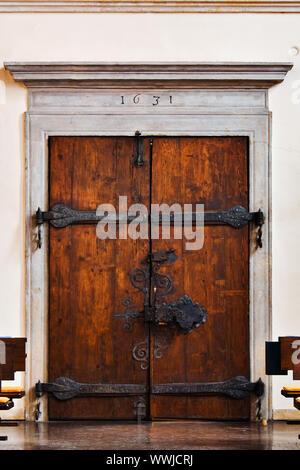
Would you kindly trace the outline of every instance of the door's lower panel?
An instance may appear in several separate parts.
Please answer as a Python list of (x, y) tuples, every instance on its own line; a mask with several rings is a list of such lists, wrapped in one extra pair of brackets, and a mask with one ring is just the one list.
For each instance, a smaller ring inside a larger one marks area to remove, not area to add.
[[(199, 418), (210, 419), (211, 403), (215, 410), (215, 419), (244, 419), (249, 418), (250, 408), (250, 394), (255, 395), (259, 401), (264, 392), (264, 385), (260, 378), (257, 382), (251, 382), (242, 376), (237, 376), (222, 382), (211, 382), (160, 384), (149, 388), (141, 384), (97, 384), (79, 383), (67, 377), (60, 377), (49, 383), (38, 382), (35, 389), (37, 397), (41, 397), (44, 393), (50, 393), (49, 406), (49, 412), (52, 405), (57, 412), (51, 418), (58, 419), (115, 419), (119, 419), (168, 418)], [(172, 398), (172, 410), (166, 413), (171, 396)]]
[(137, 401), (140, 397), (147, 403), (147, 396), (106, 397), (78, 397), (70, 400), (60, 401), (49, 395), (49, 415), (52, 420), (87, 419), (112, 420), (137, 420)]
[[(250, 396), (239, 401), (225, 397), (199, 397), (177, 396), (172, 397), (172, 408), (169, 407), (170, 397), (151, 395), (150, 415), (146, 408), (146, 417), (152, 419), (187, 419), (191, 418), (198, 419), (212, 419), (212, 411), (215, 419), (225, 420), (228, 419), (249, 419), (250, 415)], [(49, 413), (52, 420), (87, 419), (112, 420), (116, 419), (133, 420), (137, 420), (136, 402), (139, 397), (129, 396), (131, 397), (81, 397), (68, 401), (60, 402), (53, 397), (49, 397)], [(147, 395), (141, 397), (147, 403)]]
[(172, 396), (172, 407), (169, 406), (170, 397), (166, 396), (151, 396), (151, 411), (152, 419), (161, 419), (165, 418), (178, 419), (203, 419), (226, 420), (230, 419), (234, 420), (243, 419), (250, 419), (250, 397), (245, 398), (240, 400), (236, 400), (221, 396), (213, 397), (199, 397), (177, 396)]

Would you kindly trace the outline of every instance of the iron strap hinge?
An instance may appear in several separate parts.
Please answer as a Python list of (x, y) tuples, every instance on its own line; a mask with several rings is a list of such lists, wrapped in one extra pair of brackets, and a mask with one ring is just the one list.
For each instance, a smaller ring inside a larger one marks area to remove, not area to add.
[(264, 384), (260, 378), (257, 382), (251, 382), (243, 376), (237, 376), (223, 382), (216, 382), (184, 383), (175, 383), (154, 385), (151, 389), (151, 394), (166, 395), (187, 395), (200, 396), (221, 395), (225, 395), (235, 399), (243, 399), (253, 393), (258, 397), (261, 397), (264, 393)]
[[(118, 223), (129, 223), (135, 219), (135, 216), (126, 216), (125, 218), (121, 216), (110, 217), (107, 215), (97, 215), (96, 210), (77, 210), (69, 207), (63, 203), (57, 203), (48, 211), (42, 211), (39, 207), (35, 215), (36, 224), (39, 225), (48, 222), (55, 228), (62, 228), (72, 224), (92, 223), (96, 223), (105, 218), (106, 222), (110, 221)], [(204, 212), (204, 223), (209, 224), (225, 224), (237, 229), (242, 228), (252, 221), (256, 226), (262, 226), (264, 222), (264, 217), (263, 213), (260, 209), (256, 212), (248, 212), (243, 206), (235, 206), (230, 209), (218, 212)], [(152, 214), (142, 222), (147, 222), (164, 224), (164, 216), (160, 213), (158, 214)], [(185, 222), (190, 223), (194, 225), (197, 221), (197, 213), (193, 212), (189, 214), (184, 214)], [(177, 223), (177, 214), (170, 212), (168, 220), (172, 225)]]
[[(103, 215), (97, 215), (97, 211), (93, 210), (77, 210), (67, 206), (63, 203), (57, 203), (51, 207), (50, 211), (42, 211), (39, 207), (35, 215), (35, 220), (38, 227), (38, 247), (41, 248), (41, 225), (45, 223), (49, 223), (56, 228), (63, 228), (73, 224), (94, 224), (100, 222), (103, 218), (105, 223), (110, 221), (118, 224), (123, 223), (130, 223), (135, 220), (135, 216), (121, 215), (117, 216)], [(204, 224), (217, 224), (228, 225), (236, 229), (241, 229), (251, 222), (258, 226), (258, 230), (256, 240), (258, 246), (262, 248), (262, 226), (264, 223), (264, 215), (260, 208), (257, 212), (249, 212), (242, 206), (235, 206), (230, 209), (218, 212), (204, 212)], [(162, 213), (152, 214), (145, 217), (141, 223), (151, 222), (151, 224), (157, 224), (162, 225), (166, 222)], [(192, 225), (196, 224), (199, 214), (193, 212), (189, 214), (184, 214), (184, 223), (188, 223)], [(170, 225), (174, 225), (178, 224), (178, 214), (171, 212), (167, 221)], [(183, 222), (181, 217), (180, 224)]]
[(147, 394), (147, 387), (142, 384), (99, 384), (79, 383), (67, 377), (58, 377), (53, 382), (47, 383), (37, 382), (35, 389), (36, 397), (41, 397), (45, 392), (53, 394), (58, 400), (66, 400), (80, 396), (125, 396)]
[(153, 385), (149, 387), (143, 384), (97, 384), (79, 383), (67, 377), (60, 377), (49, 383), (42, 383), (39, 381), (36, 385), (35, 393), (38, 398), (42, 396), (45, 392), (50, 393), (60, 400), (68, 400), (80, 396), (119, 396), (144, 395), (149, 392), (155, 395), (172, 395), (199, 396), (224, 395), (236, 399), (244, 399), (252, 393), (261, 398), (264, 393), (264, 384), (260, 378), (257, 382), (251, 382), (243, 376), (237, 376), (222, 382), (175, 383)]

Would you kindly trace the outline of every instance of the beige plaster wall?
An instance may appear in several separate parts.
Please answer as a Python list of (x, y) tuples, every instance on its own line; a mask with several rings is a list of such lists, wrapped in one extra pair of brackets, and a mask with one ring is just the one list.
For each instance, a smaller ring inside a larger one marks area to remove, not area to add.
[[(0, 210), (1, 218), (0, 247), (0, 336), (25, 336), (24, 214), (24, 181), (25, 177), (24, 156), (25, 151), (23, 114), (27, 105), (26, 87), (14, 82), (8, 73), (2, 67), (4, 61), (216, 61), (294, 61), (294, 67), (284, 82), (270, 90), (270, 106), (273, 113), (273, 137), (272, 144), (273, 166), (273, 315), (272, 325), (274, 341), (279, 335), (300, 335), (300, 250), (299, 246), (300, 218), (300, 55), (292, 56), (289, 51), (294, 47), (300, 48), (300, 15), (244, 14), (22, 14), (0, 14)], [(292, 402), (280, 396), (280, 389), (283, 384), (291, 383), (291, 376), (273, 379), (273, 410), (292, 409)], [(23, 418), (23, 404), (21, 399), (5, 417)], [(16, 379), (17, 383), (23, 384), (23, 373), (18, 373)]]

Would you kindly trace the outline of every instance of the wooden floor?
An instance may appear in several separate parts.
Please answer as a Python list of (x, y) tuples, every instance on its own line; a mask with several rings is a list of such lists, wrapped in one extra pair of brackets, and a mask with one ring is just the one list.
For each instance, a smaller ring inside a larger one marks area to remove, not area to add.
[(257, 423), (225, 422), (176, 421), (148, 422), (142, 424), (123, 422), (114, 423), (110, 422), (66, 422), (62, 421), (45, 423), (21, 422), (18, 427), (0, 426), (0, 435), (8, 435), (8, 441), (0, 441), (0, 450), (102, 450), (190, 450), (300, 450), (300, 440), (298, 436), (300, 432), (300, 425), (289, 425), (284, 422), (274, 422), (265, 427)]

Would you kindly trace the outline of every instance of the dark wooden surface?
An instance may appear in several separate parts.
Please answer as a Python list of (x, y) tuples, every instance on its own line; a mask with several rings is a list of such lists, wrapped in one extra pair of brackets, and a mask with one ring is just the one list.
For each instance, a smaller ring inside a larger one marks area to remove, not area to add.
[[(174, 290), (166, 300), (175, 300), (185, 293), (205, 307), (208, 313), (208, 322), (186, 336), (176, 332), (168, 349), (163, 351), (163, 358), (153, 358), (153, 346), (156, 332), (151, 328), (150, 342), (151, 346), (150, 370), (142, 370), (140, 362), (133, 360), (132, 350), (135, 345), (146, 340), (149, 332), (142, 320), (135, 321), (132, 332), (123, 331), (124, 320), (112, 315), (124, 311), (122, 300), (130, 296), (139, 309), (143, 309), (144, 295), (130, 284), (129, 274), (141, 264), (151, 247), (149, 240), (98, 240), (95, 225), (75, 225), (60, 230), (50, 227), (49, 272), (50, 293), (49, 302), (49, 381), (64, 375), (80, 382), (95, 383), (128, 383), (151, 384), (177, 382), (222, 381), (237, 375), (249, 376), (248, 226), (239, 231), (226, 226), (206, 226), (205, 231), (205, 244), (201, 251), (187, 251), (184, 247), (185, 240), (152, 240), (152, 250), (175, 248), (179, 259), (172, 265), (167, 265), (160, 271), (169, 273), (174, 281)], [(247, 139), (242, 137), (154, 138), (152, 166), (149, 160), (149, 139), (144, 139), (144, 152), (149, 164), (137, 169), (131, 163), (135, 139), (126, 137), (52, 137), (50, 141), (49, 184), (49, 205), (62, 202), (76, 209), (94, 209), (101, 203), (113, 203), (117, 208), (119, 195), (128, 195), (128, 207), (133, 203), (142, 203), (149, 207), (150, 203), (205, 203), (205, 210), (224, 210), (238, 204), (248, 208), (248, 182)], [(173, 418), (197, 417), (212, 419), (249, 418), (249, 400), (238, 401), (223, 397), (151, 397), (147, 411), (150, 418), (168, 417)], [(49, 398), (49, 419), (91, 418), (124, 419), (134, 418), (133, 397), (103, 398), (82, 397), (63, 402)]]
[(6, 346), (6, 364), (0, 364), (0, 380), (14, 380), (14, 373), (17, 371), (25, 371), (25, 367), (26, 353), (25, 348), (26, 342), (26, 338), (12, 338), (0, 337), (0, 340), (4, 342)]
[[(281, 394), (284, 396), (288, 398), (295, 398), (300, 397), (300, 391), (299, 386), (298, 388), (296, 384), (295, 389), (296, 390), (286, 390), (282, 389)], [(292, 386), (291, 387), (292, 389)]]
[[(112, 315), (124, 311), (123, 299), (130, 296), (139, 309), (143, 309), (143, 295), (130, 284), (129, 274), (148, 253), (149, 240), (101, 240), (96, 237), (96, 225), (74, 225), (61, 230), (50, 227), (50, 296), (49, 345), (49, 380), (64, 375), (79, 382), (90, 383), (128, 383), (147, 384), (147, 373), (131, 358), (134, 344), (145, 340), (146, 332), (142, 321), (135, 322), (132, 333), (123, 330), (124, 320)], [(50, 206), (59, 201), (81, 210), (96, 209), (100, 203), (112, 203), (117, 209), (119, 195), (128, 196), (128, 205), (135, 203), (149, 204), (149, 165), (142, 171), (137, 170), (131, 163), (134, 145), (134, 138), (57, 137), (50, 140)], [(133, 397), (111, 398), (79, 397), (73, 400), (62, 402), (50, 397), (49, 418), (133, 418)]]
[[(249, 376), (248, 249), (248, 226), (241, 230), (236, 230), (226, 226), (205, 226), (204, 246), (201, 250), (189, 251), (185, 248), (186, 240), (152, 240), (152, 250), (175, 248), (178, 258), (174, 264), (163, 267), (160, 271), (170, 274), (174, 281), (174, 291), (167, 296), (166, 301), (174, 300), (186, 294), (206, 308), (208, 315), (206, 323), (187, 335), (176, 333), (170, 346), (164, 353), (163, 358), (151, 361), (151, 379), (153, 384), (169, 383), (222, 381), (238, 375)], [(177, 203), (203, 203), (205, 210), (220, 211), (239, 204), (248, 209), (247, 154), (247, 139), (232, 137), (220, 138), (164, 138), (154, 139), (152, 169), (152, 203), (159, 203), (163, 201), (169, 204)], [(224, 397), (174, 397), (153, 396), (151, 400), (151, 416), (156, 417), (168, 417), (177, 418), (198, 417), (211, 419), (218, 418), (249, 418), (249, 400), (235, 400)]]

